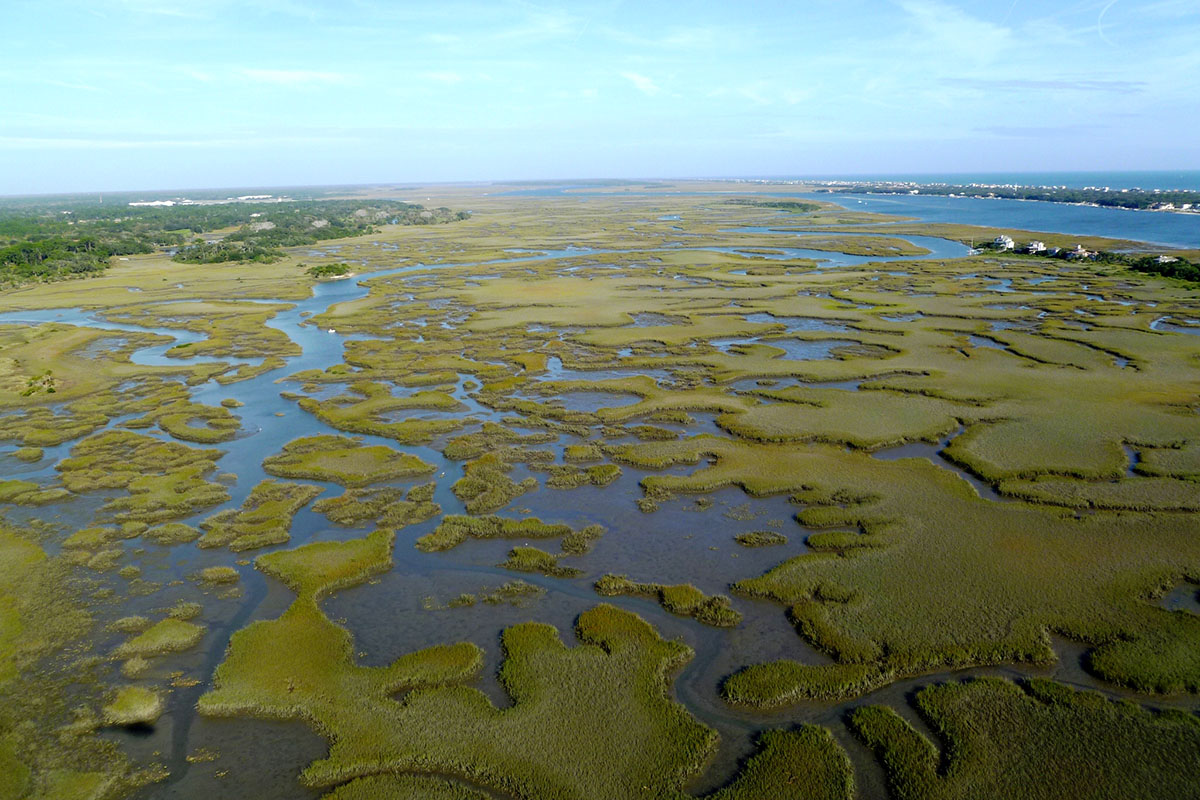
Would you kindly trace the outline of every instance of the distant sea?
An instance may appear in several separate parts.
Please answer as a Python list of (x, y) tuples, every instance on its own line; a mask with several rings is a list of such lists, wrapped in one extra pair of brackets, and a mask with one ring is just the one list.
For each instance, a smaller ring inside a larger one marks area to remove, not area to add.
[(1172, 189), (1200, 191), (1200, 170), (1174, 171), (1045, 172), (961, 173), (899, 174), (857, 175), (838, 174), (822, 176), (804, 175), (795, 179), (861, 181), (886, 181), (951, 184), (963, 185), (981, 183), (985, 184), (1035, 186), (1064, 186), (1069, 188), (1106, 187), (1113, 189)]
[(839, 194), (822, 193), (806, 194), (793, 193), (785, 196), (833, 202), (852, 210), (913, 217), (921, 222), (965, 224), (1010, 229), (1117, 238), (1183, 248), (1200, 248), (1200, 215), (1097, 207), (1046, 202), (919, 195)]

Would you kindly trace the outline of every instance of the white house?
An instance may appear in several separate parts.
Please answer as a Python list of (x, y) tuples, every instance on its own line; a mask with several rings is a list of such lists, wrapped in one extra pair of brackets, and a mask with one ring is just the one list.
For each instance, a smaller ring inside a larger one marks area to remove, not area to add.
[(1037, 254), (1046, 252), (1047, 248), (1046, 244), (1044, 242), (1035, 240), (1028, 243), (1027, 248), (1027, 252), (1031, 254)]
[(1003, 234), (994, 238), (993, 245), (996, 249), (1005, 250), (1013, 250), (1015, 247), (1015, 241), (1010, 237)]

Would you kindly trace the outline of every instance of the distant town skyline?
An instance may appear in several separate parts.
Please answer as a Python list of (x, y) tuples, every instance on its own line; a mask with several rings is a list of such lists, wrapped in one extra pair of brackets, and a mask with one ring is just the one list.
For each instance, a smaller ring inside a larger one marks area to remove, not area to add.
[(665, 3), (379, 2), (116, 0), (100, 3), (18, 0), (6, 6), (0, 67), (0, 194), (215, 187), (568, 178), (1200, 169), (1193, 131), (1200, 120), (1200, 5), (1193, 0), (842, 0), (838, 2)]

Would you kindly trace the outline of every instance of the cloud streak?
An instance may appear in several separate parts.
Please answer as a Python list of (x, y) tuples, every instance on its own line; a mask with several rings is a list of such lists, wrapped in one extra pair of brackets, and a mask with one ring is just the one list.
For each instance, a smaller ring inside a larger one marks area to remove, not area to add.
[(633, 72), (627, 71), (621, 73), (621, 76), (633, 84), (637, 90), (649, 96), (655, 96), (661, 92), (661, 88), (649, 77)]
[(345, 73), (307, 70), (294, 70), (243, 68), (237, 71), (243, 77), (256, 82), (285, 86), (304, 86), (346, 84), (351, 82), (351, 77)]
[(1147, 85), (1144, 81), (1047, 79), (993, 79), (971, 78), (952, 78), (944, 80), (944, 84), (993, 91), (1027, 92), (1058, 91), (1093, 92), (1119, 94), (1136, 94), (1146, 90)]

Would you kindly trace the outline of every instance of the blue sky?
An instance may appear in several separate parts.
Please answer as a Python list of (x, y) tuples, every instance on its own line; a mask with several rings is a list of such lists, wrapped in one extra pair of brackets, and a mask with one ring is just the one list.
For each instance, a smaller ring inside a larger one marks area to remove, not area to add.
[(1200, 169), (1200, 0), (839, 0), (546, 3), (461, 0), (412, 2), (285, 0), (5, 0), (0, 42), (0, 193), (232, 186), (576, 177), (657, 177), (1037, 170)]

